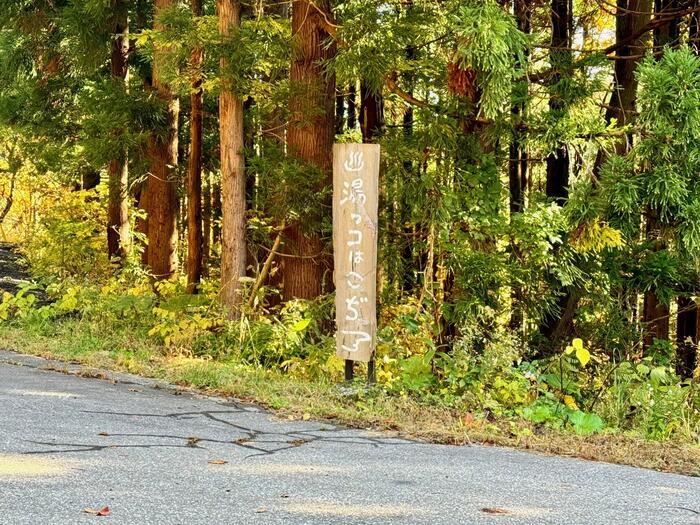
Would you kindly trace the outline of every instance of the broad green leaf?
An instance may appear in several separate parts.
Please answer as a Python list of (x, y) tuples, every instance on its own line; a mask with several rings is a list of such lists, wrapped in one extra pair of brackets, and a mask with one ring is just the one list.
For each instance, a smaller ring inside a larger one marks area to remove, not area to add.
[(569, 416), (569, 420), (575, 431), (579, 434), (586, 435), (601, 431), (604, 427), (604, 422), (596, 413), (586, 413), (579, 410), (570, 414)]
[(651, 381), (657, 384), (663, 383), (667, 379), (666, 369), (662, 367), (654, 367), (650, 373), (650, 377)]
[(642, 363), (641, 363), (636, 366), (636, 370), (638, 374), (645, 376), (650, 373), (650, 368), (646, 365)]

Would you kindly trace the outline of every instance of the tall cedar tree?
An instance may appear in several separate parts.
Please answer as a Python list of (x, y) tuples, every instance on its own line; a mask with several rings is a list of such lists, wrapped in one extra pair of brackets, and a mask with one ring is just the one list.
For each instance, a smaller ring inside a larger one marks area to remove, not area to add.
[[(698, 345), (700, 338), (700, 309), (693, 298), (686, 296), (678, 296), (677, 303), (676, 342), (677, 346), (677, 372), (682, 378), (691, 378), (697, 365)], [(689, 15), (688, 32), (688, 45), (696, 54), (700, 54), (700, 44), (698, 40), (700, 28), (700, 13), (694, 12)], [(696, 0), (690, 4), (697, 8), (699, 4)]]
[[(569, 0), (551, 0), (551, 42), (550, 59), (553, 70), (549, 103), (550, 110), (555, 114), (565, 111), (566, 103), (561, 87), (562, 75), (569, 74), (572, 58), (572, 54), (570, 50), (571, 40), (570, 30), (571, 26), (571, 16)], [(568, 191), (570, 164), (569, 152), (566, 144), (561, 144), (546, 158), (546, 195), (562, 205), (566, 202)], [(566, 289), (558, 299), (558, 311), (545, 316), (540, 327), (541, 333), (549, 340), (555, 343), (562, 338), (572, 323), (577, 301), (575, 292)]]
[[(146, 227), (148, 242), (146, 261), (155, 279), (169, 278), (175, 273), (177, 265), (177, 235), (176, 222), (178, 206), (177, 189), (178, 140), (179, 118), (179, 100), (174, 96), (170, 87), (161, 77), (160, 69), (167, 58), (168, 50), (156, 46), (153, 58), (152, 85), (165, 107), (165, 129), (152, 135), (149, 141), (148, 150), (150, 169), (141, 198), (143, 207), (147, 214)], [(158, 20), (159, 15), (176, 4), (175, 0), (155, 0), (155, 30), (162, 30), (163, 26)]]
[[(644, 339), (644, 347), (648, 348), (652, 345), (655, 339), (662, 340), (668, 339), (669, 333), (669, 324), (670, 312), (669, 305), (661, 301), (653, 290), (649, 290), (644, 294), (643, 313), (643, 322), (646, 328)], [(677, 45), (679, 20), (675, 13), (679, 9), (677, 0), (655, 0), (654, 6), (655, 16), (661, 23), (654, 28), (653, 39), (655, 53), (659, 53), (667, 46)], [(646, 211), (646, 235), (652, 250), (663, 250), (662, 230), (663, 226), (658, 216), (658, 211), (650, 206)], [(692, 327), (681, 319), (683, 324), (682, 329)]]
[[(203, 266), (202, 181), (202, 109), (203, 99), (201, 70), (203, 61), (203, 50), (201, 46), (197, 46), (193, 49), (190, 59), (190, 65), (193, 75), (192, 83), (190, 122), (190, 142), (187, 181), (187, 221), (188, 241), (187, 264), (187, 285), (189, 293), (196, 293), (202, 276)], [(202, 16), (202, 0), (191, 0), (191, 8), (194, 16)]]
[[(223, 304), (229, 307), (231, 316), (235, 317), (242, 300), (240, 289), (240, 279), (245, 276), (246, 266), (245, 215), (246, 211), (244, 141), (244, 112), (242, 100), (234, 91), (235, 87), (229, 77), (223, 80), (219, 101), (221, 172), (221, 204), (222, 222), (221, 275), (222, 285), (220, 298)], [(241, 25), (241, 4), (236, 0), (218, 0), (219, 32), (223, 39), (227, 40)], [(221, 60), (221, 68), (226, 78), (228, 60), (224, 56)]]
[[(118, 258), (123, 261), (128, 253), (130, 242), (130, 229), (128, 213), (128, 159), (126, 150), (118, 151), (108, 164), (108, 182), (109, 188), (107, 237), (108, 253), (110, 258)], [(122, 0), (114, 0), (112, 5), (114, 21), (110, 60), (111, 74), (114, 81), (122, 84), (125, 88), (128, 81), (128, 64), (129, 44), (128, 9), (126, 3)], [(115, 134), (119, 134), (121, 130), (115, 130)]]
[[(331, 5), (329, 0), (314, 2), (303, 0), (295, 0), (292, 7), (292, 32), (293, 36), (290, 76), (292, 93), (289, 104), (291, 118), (287, 133), (287, 146), (290, 157), (323, 171), (322, 187), (329, 187), (332, 183), (332, 149), (335, 125), (335, 76), (325, 70), (324, 65), (335, 53), (335, 46), (329, 42), (329, 25), (332, 21)], [(330, 280), (333, 259), (325, 254), (325, 248), (318, 225), (316, 231), (304, 231), (300, 223), (289, 225), (285, 233), (287, 245), (293, 256), (285, 258), (282, 270), (284, 300), (295, 298), (312, 298), (320, 295)]]

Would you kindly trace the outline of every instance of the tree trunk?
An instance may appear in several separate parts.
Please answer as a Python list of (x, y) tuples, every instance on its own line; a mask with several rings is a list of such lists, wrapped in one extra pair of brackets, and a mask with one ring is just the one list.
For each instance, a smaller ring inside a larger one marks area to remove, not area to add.
[(679, 297), (677, 301), (678, 310), (677, 319), (676, 339), (677, 347), (677, 355), (676, 370), (679, 376), (686, 379), (692, 377), (697, 364), (698, 324), (698, 308), (696, 303), (692, 298), (686, 297)]
[(382, 92), (374, 94), (366, 84), (362, 81), (360, 90), (361, 94), (361, 107), (359, 120), (363, 143), (371, 143), (382, 133), (384, 125), (384, 108)]
[[(612, 93), (606, 113), (606, 121), (610, 124), (614, 118), (620, 126), (629, 124), (635, 119), (636, 105), (637, 83), (636, 72), (638, 65), (648, 47), (648, 33), (643, 34), (631, 40), (629, 39), (637, 34), (651, 21), (651, 0), (618, 0), (618, 11), (616, 17), (616, 42), (630, 42), (619, 48), (616, 54), (616, 59), (614, 63), (614, 76)], [(632, 147), (632, 134), (630, 133), (615, 146), (618, 154), (626, 154)], [(595, 166), (602, 164), (602, 157)]]
[[(562, 93), (557, 87), (557, 83), (561, 80), (562, 74), (568, 74), (568, 70), (571, 63), (570, 38), (570, 23), (569, 0), (552, 0), (551, 5), (552, 31), (550, 59), (555, 72), (552, 79), (552, 90), (549, 101), (549, 107), (554, 113), (563, 112), (566, 107), (566, 102), (562, 98)], [(561, 144), (547, 157), (546, 190), (546, 195), (556, 200), (559, 204), (563, 204), (568, 196), (569, 160), (568, 148), (566, 144)]]
[[(513, 116), (514, 134), (509, 149), (509, 182), (510, 210), (511, 214), (524, 211), (524, 200), (527, 183), (527, 152), (524, 146), (524, 134), (518, 129), (518, 125), (522, 122), (525, 116), (524, 96), (522, 101), (519, 97), (513, 105), (511, 111)], [(522, 33), (529, 34), (531, 30), (531, 9), (530, 0), (513, 0), (513, 8), (518, 28)], [(529, 56), (529, 50), (525, 48), (525, 57)], [(523, 93), (516, 92), (516, 96), (521, 97)], [(525, 84), (525, 93), (527, 93), (527, 84)]]
[(212, 216), (211, 193), (211, 182), (209, 174), (207, 173), (204, 178), (202, 197), (203, 202), (202, 209), (202, 273), (205, 277), (209, 275), (208, 268), (210, 256), (212, 228)]
[[(570, 29), (571, 25), (571, 16), (569, 0), (551, 0), (552, 37), (551, 42), (550, 59), (554, 72), (551, 83), (549, 104), (550, 110), (554, 113), (563, 113), (566, 108), (566, 101), (562, 99), (562, 92), (557, 86), (563, 75), (569, 74), (572, 57), (570, 49), (571, 45)], [(568, 197), (568, 184), (570, 165), (568, 148), (566, 144), (561, 144), (546, 158), (546, 195), (562, 206)], [(555, 347), (559, 340), (566, 336), (572, 324), (577, 304), (577, 300), (571, 290), (565, 289), (557, 300), (558, 312), (554, 314), (545, 315), (540, 324), (540, 333), (550, 341), (551, 345)]]
[[(150, 170), (144, 190), (148, 216), (148, 265), (155, 279), (169, 278), (175, 273), (177, 265), (177, 230), (176, 226), (178, 202), (176, 187), (177, 182), (178, 140), (179, 101), (174, 97), (170, 88), (161, 78), (159, 70), (163, 61), (167, 59), (168, 49), (156, 48), (153, 57), (153, 87), (166, 108), (166, 122), (167, 132), (165, 136), (151, 135), (148, 147)], [(174, 0), (155, 0), (155, 16), (174, 5)], [(162, 29), (161, 24), (156, 21), (154, 29)]]
[(5, 201), (4, 205), (0, 210), (0, 226), (5, 219), (8, 215), (11, 209), (14, 202), (14, 195), (17, 173), (17, 171), (12, 170), (10, 177), (9, 188), (7, 196), (5, 197)]
[[(400, 264), (398, 270), (398, 288), (404, 292), (411, 294), (416, 284), (412, 268), (414, 264), (414, 246), (413, 237), (414, 229), (411, 225), (412, 208), (413, 204), (407, 192), (401, 193), (403, 181), (397, 178), (396, 183), (396, 193), (402, 197), (394, 204), (398, 209), (395, 215), (395, 229), (397, 233), (392, 241), (400, 243)], [(402, 118), (402, 129), (404, 138), (409, 144), (414, 132), (414, 110), (412, 105), (407, 105)], [(414, 95), (415, 74), (409, 70), (402, 75), (409, 95)], [(410, 160), (403, 161), (403, 167), (409, 179), (421, 169), (414, 165)], [(407, 61), (415, 61), (418, 54), (416, 46), (410, 45), (405, 48), (405, 54)], [(413, 8), (413, 0), (408, 0), (405, 12), (410, 13)], [(410, 180), (409, 184), (414, 183)]]
[[(688, 42), (695, 54), (700, 56), (700, 12), (696, 11), (690, 15), (688, 31)], [(695, 0), (691, 3), (693, 7), (697, 8), (699, 4), (698, 0)]]
[[(190, 65), (194, 74), (192, 83), (190, 125), (190, 147), (188, 163), (187, 190), (187, 221), (188, 241), (187, 264), (187, 287), (188, 293), (197, 293), (202, 274), (203, 262), (202, 205), (202, 107), (203, 101), (201, 69), (203, 60), (203, 50), (200, 46), (193, 50), (190, 60)], [(202, 0), (191, 0), (191, 6), (194, 16), (202, 16)]]
[(221, 244), (221, 220), (222, 214), (221, 191), (221, 185), (219, 181), (215, 181), (212, 186), (212, 241), (212, 247)]
[(655, 339), (667, 341), (669, 337), (669, 307), (660, 301), (654, 292), (647, 292), (644, 297), (643, 317), (643, 321), (646, 325), (644, 339), (644, 349), (649, 348), (653, 343)]
[[(663, 340), (668, 340), (669, 336), (669, 316), (670, 318), (669, 306), (661, 302), (654, 291), (652, 290), (646, 292), (644, 296), (643, 313), (642, 321), (645, 329), (643, 343), (644, 350), (648, 348), (653, 344), (654, 339)], [(664, 244), (660, 230), (662, 226), (657, 213), (652, 209), (647, 209), (646, 238), (651, 242), (653, 251), (664, 249)]]
[[(220, 296), (222, 303), (230, 309), (230, 315), (235, 318), (239, 313), (239, 307), (243, 299), (240, 292), (241, 283), (240, 279), (245, 276), (246, 264), (245, 215), (246, 211), (244, 141), (243, 102), (234, 92), (234, 87), (230, 79), (223, 79), (219, 102), (221, 171), (222, 248), (221, 253), (221, 289)], [(241, 26), (241, 3), (237, 0), (218, 0), (219, 32), (226, 39)], [(226, 57), (221, 59), (221, 69), (225, 71), (227, 63)]]
[(674, 13), (680, 10), (680, 0), (654, 0), (654, 10), (656, 18), (663, 18), (665, 22), (654, 29), (654, 52), (658, 53), (662, 52), (664, 46), (669, 46), (674, 47), (678, 44), (679, 36), (680, 17), (674, 15)]
[[(698, 344), (700, 340), (699, 323), (700, 310), (697, 304), (692, 298), (681, 296), (677, 300), (678, 309), (677, 320), (676, 341), (677, 345), (676, 356), (677, 360), (676, 371), (683, 378), (691, 378), (697, 365)], [(696, 55), (700, 55), (700, 14), (696, 12), (690, 15), (688, 32), (688, 45)], [(695, 0), (691, 5), (697, 7), (699, 2)]]
[[(110, 160), (108, 167), (108, 186), (109, 184), (107, 239), (108, 254), (110, 258), (118, 258), (123, 262), (128, 253), (130, 244), (130, 237), (128, 211), (128, 168), (127, 151), (122, 151), (120, 155)], [(128, 27), (128, 13), (126, 5), (120, 0), (115, 0), (112, 7), (115, 13), (114, 36), (112, 41), (111, 60), (111, 75), (114, 80), (123, 84), (125, 88), (128, 81), (128, 54), (129, 50)], [(116, 130), (117, 137), (121, 130)]]
[[(669, 340), (669, 307), (661, 302), (654, 291), (650, 290), (644, 294), (643, 322), (645, 329), (643, 344), (645, 350), (653, 344), (654, 339), (663, 340)], [(673, 12), (678, 9), (678, 0), (655, 0), (654, 5), (655, 17), (663, 18), (666, 22), (655, 29), (653, 37), (655, 55), (662, 51), (663, 46), (672, 46), (678, 43), (678, 18), (673, 16)], [(646, 237), (653, 245), (654, 250), (664, 249), (664, 245), (659, 232), (662, 226), (657, 210), (649, 208), (647, 214)]]
[(348, 89), (347, 104), (347, 128), (351, 130), (355, 129), (357, 123), (356, 96), (356, 86), (354, 83), (349, 85)]
[(346, 119), (345, 118), (345, 95), (340, 89), (336, 89), (336, 96), (335, 119), (335, 134), (339, 135), (343, 133)]
[[(515, 213), (522, 213), (525, 209), (525, 196), (527, 185), (528, 154), (525, 145), (525, 135), (518, 127), (525, 118), (527, 94), (529, 89), (526, 79), (522, 85), (516, 87), (514, 94), (516, 98), (511, 108), (513, 127), (513, 137), (509, 147), (508, 171), (509, 175), (509, 210), (512, 218)], [(511, 286), (511, 313), (509, 325), (514, 331), (521, 332), (524, 321), (524, 310), (521, 305), (523, 295), (521, 286), (514, 282)], [(530, 0), (513, 0), (513, 9), (517, 24), (519, 30), (526, 34), (531, 32), (531, 9)], [(514, 242), (511, 246), (511, 261), (516, 264), (520, 254), (518, 247)], [(525, 60), (529, 55), (529, 48), (524, 50)]]
[[(294, 37), (290, 78), (293, 96), (290, 101), (291, 116), (287, 134), (287, 145), (289, 155), (305, 164), (314, 166), (323, 171), (324, 177), (319, 190), (332, 184), (332, 146), (334, 138), (334, 120), (335, 76), (324, 71), (324, 63), (335, 55), (335, 45), (330, 45), (326, 22), (332, 19), (330, 0), (324, 0), (314, 3), (307, 0), (295, 0), (292, 9), (292, 33)], [(313, 298), (323, 293), (325, 284), (330, 288), (332, 273), (332, 258), (325, 254), (325, 245), (319, 232), (301, 228), (301, 224), (297, 223), (289, 226), (286, 231), (286, 246), (294, 257), (287, 257), (282, 268), (283, 288), (283, 299), (288, 300), (294, 298)], [(321, 224), (314, 226), (317, 230)]]

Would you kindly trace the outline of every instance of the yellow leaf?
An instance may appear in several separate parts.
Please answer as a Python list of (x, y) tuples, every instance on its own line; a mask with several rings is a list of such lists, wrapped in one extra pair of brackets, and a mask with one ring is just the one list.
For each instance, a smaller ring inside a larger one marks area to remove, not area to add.
[(582, 347), (576, 350), (576, 356), (580, 362), (582, 366), (586, 366), (586, 364), (590, 361), (591, 355), (590, 357), (590, 352), (586, 349)]
[(579, 410), (579, 408), (576, 403), (576, 402), (573, 397), (569, 395), (565, 395), (564, 398), (564, 404), (569, 408), (573, 410)]
[(572, 342), (572, 346), (575, 350), (579, 350), (584, 348), (582, 339), (578, 338), (574, 338)]

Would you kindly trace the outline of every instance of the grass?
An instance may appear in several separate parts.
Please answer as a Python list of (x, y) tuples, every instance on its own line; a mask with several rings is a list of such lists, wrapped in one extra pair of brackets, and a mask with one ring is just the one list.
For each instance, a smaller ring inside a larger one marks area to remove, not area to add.
[(579, 436), (543, 428), (524, 421), (488, 421), (450, 409), (420, 403), (407, 397), (391, 396), (378, 390), (342, 389), (335, 383), (302, 381), (275, 371), (251, 367), (238, 363), (167, 354), (154, 342), (137, 331), (110, 332), (78, 320), (69, 318), (40, 329), (22, 328), (0, 325), (0, 347), (32, 355), (66, 361), (73, 361), (91, 367), (121, 371), (164, 380), (176, 384), (197, 389), (208, 394), (231, 396), (246, 401), (254, 402), (289, 418), (330, 420), (351, 427), (396, 431), (402, 435), (436, 443), (461, 444), (479, 443), (512, 447), (539, 452), (622, 464), (696, 476), (700, 476), (700, 447), (684, 443), (650, 441), (629, 435), (603, 433), (591, 436)]

